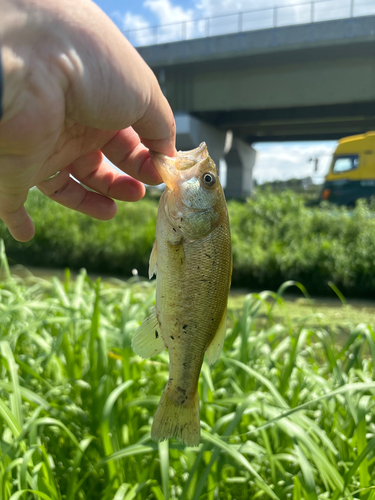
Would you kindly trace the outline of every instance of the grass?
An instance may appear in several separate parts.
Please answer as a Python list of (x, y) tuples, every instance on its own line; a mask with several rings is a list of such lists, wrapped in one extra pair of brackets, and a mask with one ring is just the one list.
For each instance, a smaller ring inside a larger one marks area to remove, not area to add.
[[(283, 297), (283, 301), (274, 305), (273, 310), (273, 317), (274, 321), (285, 325), (303, 320), (312, 326), (323, 323), (327, 328), (340, 331), (345, 337), (355, 325), (360, 323), (375, 324), (375, 304), (373, 300), (365, 299), (341, 299), (337, 296), (316, 298), (305, 297), (302, 292), (294, 287), (290, 287), (288, 294)], [(36, 268), (28, 268), (21, 266), (13, 266), (10, 271), (19, 277), (26, 278), (34, 276), (49, 280), (55, 276), (64, 281), (64, 270), (58, 269)], [(241, 313), (246, 296), (253, 291), (231, 287), (228, 305), (228, 309), (237, 314)], [(257, 315), (257, 323), (260, 327), (268, 317), (263, 311)], [(89, 273), (90, 278), (94, 280), (99, 276)], [(72, 273), (72, 278), (76, 279), (77, 273)], [(117, 281), (118, 286), (122, 286), (123, 281)], [(319, 312), (319, 322), (315, 321)], [(107, 275), (104, 279), (109, 279)], [(293, 290), (298, 292), (293, 294)]]
[(328, 328), (317, 312), (312, 324), (309, 317), (279, 322), (277, 310), (287, 306), (282, 294), (290, 284), (286, 284), (276, 293), (266, 292), (246, 295), (241, 310), (232, 309), (223, 355), (211, 369), (204, 363), (200, 383), (202, 442), (198, 448), (186, 448), (174, 440), (158, 444), (150, 441), (150, 425), (160, 395), (168, 377), (168, 354), (164, 352), (150, 360), (141, 360), (130, 349), (131, 336), (154, 303), (154, 284), (146, 282), (91, 281), (83, 271), (74, 281), (67, 270), (64, 279), (19, 278), (10, 274), (3, 249), (0, 254), (4, 278), (0, 285), (0, 496), (3, 500), (31, 499), (55, 500), (206, 499), (333, 499), (375, 499), (375, 445), (374, 382), (375, 336), (372, 324), (352, 325), (344, 345), (336, 345), (336, 328)]
[[(341, 301), (339, 297), (327, 298), (329, 297), (315, 298), (305, 297), (302, 293), (296, 294), (289, 293), (283, 297), (283, 301), (275, 304), (272, 310), (273, 321), (285, 325), (290, 325), (297, 326), (302, 321), (304, 325), (313, 328), (317, 328), (323, 325), (328, 331), (333, 331), (336, 337), (345, 339), (349, 336), (352, 329), (357, 325), (361, 323), (375, 325), (375, 304), (373, 300), (359, 299), (352, 299)], [(238, 313), (242, 310), (244, 302), (249, 292), (245, 293), (243, 289), (233, 289), (230, 295), (228, 305), (229, 310)], [(268, 316), (264, 310), (263, 312), (257, 315), (257, 325), (260, 329), (268, 320)], [(293, 288), (287, 291), (292, 292)]]

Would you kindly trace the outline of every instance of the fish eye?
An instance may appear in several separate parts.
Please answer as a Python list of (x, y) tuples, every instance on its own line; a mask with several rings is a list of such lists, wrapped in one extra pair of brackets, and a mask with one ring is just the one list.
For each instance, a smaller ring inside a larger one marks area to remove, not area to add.
[(208, 187), (212, 187), (215, 183), (216, 182), (216, 178), (214, 174), (211, 172), (205, 172), (202, 176), (202, 180), (204, 185)]

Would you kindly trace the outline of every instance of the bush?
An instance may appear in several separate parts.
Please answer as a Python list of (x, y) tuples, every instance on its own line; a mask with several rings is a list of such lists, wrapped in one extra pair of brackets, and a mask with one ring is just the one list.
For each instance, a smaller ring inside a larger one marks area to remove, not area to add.
[(303, 199), (291, 191), (286, 191), (279, 195), (272, 195), (268, 192), (259, 193), (255, 198), (247, 200), (244, 204), (229, 203), (232, 233), (234, 262), (233, 284), (248, 287), (267, 287), (275, 290), (283, 281), (290, 279), (301, 281), (313, 293), (326, 293), (330, 290), (327, 283), (331, 281), (349, 295), (375, 294), (375, 211), (363, 200), (359, 200), (355, 209), (351, 211), (325, 203), (318, 207), (308, 207), (304, 205)]
[(11, 263), (17, 262), (26, 265), (58, 268), (67, 267), (74, 269), (85, 268), (90, 271), (125, 276), (131, 275), (132, 269), (136, 268), (143, 275), (147, 275), (148, 261), (150, 252), (155, 236), (155, 228), (157, 208), (157, 201), (145, 200), (140, 203), (119, 203), (117, 216), (110, 221), (99, 221), (61, 206), (44, 197), (40, 192), (32, 189), (27, 202), (27, 209), (36, 226), (36, 234), (32, 241), (25, 244), (14, 241), (3, 224), (0, 225), (0, 238), (4, 239), (8, 256)]
[[(233, 244), (233, 286), (277, 289), (282, 282), (292, 279), (300, 281), (314, 294), (326, 294), (331, 291), (327, 283), (331, 281), (347, 295), (375, 296), (375, 206), (360, 200), (353, 211), (325, 203), (318, 207), (306, 207), (302, 197), (291, 191), (275, 194), (263, 189), (254, 197), (242, 203), (232, 201), (228, 202)], [(0, 224), (0, 237), (5, 240), (7, 253), (11, 261), (28, 265), (59, 268), (66, 267), (77, 269), (83, 267), (92, 272), (129, 276), (135, 267), (142, 276), (147, 276), (148, 261), (155, 235), (157, 200), (145, 199), (138, 203), (119, 203), (118, 215), (110, 222), (98, 221), (60, 206), (45, 198), (37, 190), (31, 190), (27, 204), (27, 208), (35, 223), (37, 229), (35, 238), (27, 244), (15, 242), (9, 235), (4, 225)]]

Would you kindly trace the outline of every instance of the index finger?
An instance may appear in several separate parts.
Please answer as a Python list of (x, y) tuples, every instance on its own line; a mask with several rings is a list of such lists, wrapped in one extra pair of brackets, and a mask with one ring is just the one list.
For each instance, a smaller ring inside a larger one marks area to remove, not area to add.
[(27, 197), (27, 192), (19, 195), (12, 195), (0, 193), (0, 218), (6, 225), (13, 238), (21, 242), (25, 242), (31, 240), (35, 233), (35, 229), (33, 223), (24, 206), (24, 203)]
[(148, 149), (142, 144), (139, 135), (130, 127), (120, 131), (105, 145), (100, 149), (103, 153), (112, 163), (132, 177), (147, 184), (159, 184), (163, 181), (152, 162)]

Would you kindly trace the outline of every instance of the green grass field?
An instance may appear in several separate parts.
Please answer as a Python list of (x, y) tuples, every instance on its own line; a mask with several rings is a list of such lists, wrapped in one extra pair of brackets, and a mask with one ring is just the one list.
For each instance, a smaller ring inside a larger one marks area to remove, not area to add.
[[(168, 354), (164, 352), (150, 360), (141, 360), (130, 349), (131, 337), (154, 303), (154, 282), (91, 281), (83, 271), (74, 281), (68, 272), (63, 279), (10, 276), (3, 250), (0, 257), (4, 279), (0, 283), (0, 497), (5, 500), (29, 499), (54, 500), (205, 499), (212, 500), (279, 499), (304, 500), (375, 499), (375, 383), (374, 379), (375, 335), (371, 313), (361, 316), (362, 321), (332, 321), (317, 303), (311, 308), (306, 299), (298, 304), (306, 308), (306, 314), (296, 315), (290, 301), (282, 299), (287, 283), (277, 294), (268, 292), (231, 297), (226, 341), (222, 356), (211, 369), (204, 363), (199, 385), (202, 438), (199, 448), (186, 448), (174, 440), (157, 444), (150, 440), (150, 427), (158, 400), (168, 377)], [(336, 306), (350, 316), (350, 306)]]
[[(357, 299), (341, 300), (338, 296), (329, 298), (328, 297), (312, 298), (308, 296), (304, 296), (302, 292), (291, 294), (296, 288), (291, 286), (288, 290), (288, 294), (283, 296), (283, 300), (274, 305), (272, 315), (273, 321), (285, 325), (297, 327), (302, 321), (304, 325), (314, 329), (324, 326), (325, 329), (334, 333), (336, 341), (345, 340), (350, 336), (350, 332), (360, 323), (375, 325), (375, 304), (374, 300)], [(229, 310), (237, 313), (241, 311), (247, 295), (244, 290), (237, 289), (233, 289), (230, 294), (228, 305)], [(262, 312), (257, 315), (256, 323), (258, 328), (261, 328), (269, 319), (264, 309)]]

